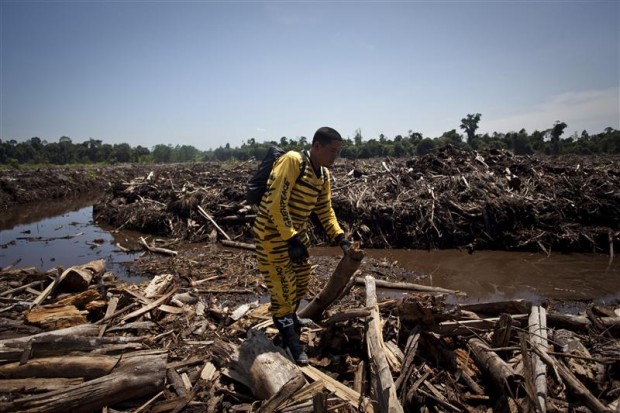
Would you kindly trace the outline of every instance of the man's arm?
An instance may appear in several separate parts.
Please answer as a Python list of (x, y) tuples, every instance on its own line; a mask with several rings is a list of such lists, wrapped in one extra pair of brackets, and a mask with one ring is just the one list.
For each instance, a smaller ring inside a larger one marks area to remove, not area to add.
[(345, 233), (338, 224), (336, 216), (331, 203), (331, 197), (330, 174), (325, 167), (323, 170), (325, 177), (323, 188), (319, 196), (315, 210), (319, 220), (329, 236), (333, 240), (339, 235)]

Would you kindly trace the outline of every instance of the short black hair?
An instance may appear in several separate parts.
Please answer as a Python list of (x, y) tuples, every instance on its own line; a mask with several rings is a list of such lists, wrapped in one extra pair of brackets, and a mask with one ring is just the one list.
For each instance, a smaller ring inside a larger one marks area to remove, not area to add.
[(334, 129), (330, 127), (321, 127), (315, 132), (312, 143), (313, 144), (318, 141), (322, 145), (326, 145), (334, 141), (341, 141), (343, 140), (340, 134)]

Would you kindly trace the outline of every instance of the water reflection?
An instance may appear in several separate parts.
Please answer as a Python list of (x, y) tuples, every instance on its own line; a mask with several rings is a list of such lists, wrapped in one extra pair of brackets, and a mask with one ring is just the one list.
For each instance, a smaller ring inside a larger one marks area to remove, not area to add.
[[(70, 203), (64, 202), (62, 211), (58, 214), (59, 203), (48, 203), (44, 205), (19, 208), (19, 213), (2, 214), (0, 237), (0, 269), (14, 264), (18, 267), (34, 266), (43, 271), (59, 266), (66, 268), (73, 265), (80, 265), (98, 259), (106, 259), (106, 270), (112, 271), (120, 278), (130, 281), (134, 276), (128, 272), (125, 263), (133, 261), (138, 254), (121, 252), (116, 245), (119, 241), (111, 234), (94, 223), (92, 217), (92, 200), (82, 199)], [(128, 246), (125, 241), (120, 245)]]

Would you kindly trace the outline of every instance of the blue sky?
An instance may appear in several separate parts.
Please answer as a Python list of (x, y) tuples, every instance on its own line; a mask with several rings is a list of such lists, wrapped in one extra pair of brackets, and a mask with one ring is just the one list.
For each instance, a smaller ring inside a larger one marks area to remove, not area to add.
[(559, 120), (566, 123), (565, 137), (585, 129), (593, 135), (609, 127), (620, 129), (620, 1), (500, 1), (268, 1), (9, 1), (1, 0), (1, 95), (0, 140), (26, 140), (36, 136), (54, 143), (64, 134), (77, 143), (93, 138), (109, 143), (127, 143), (151, 148), (157, 144), (190, 145), (203, 150), (227, 144), (237, 146), (251, 138), (261, 141), (312, 135), (319, 126), (332, 126), (351, 139), (359, 128), (365, 140), (384, 134), (388, 139), (411, 130), (433, 138), (458, 127), (467, 113), (482, 113), (479, 133), (546, 130)]

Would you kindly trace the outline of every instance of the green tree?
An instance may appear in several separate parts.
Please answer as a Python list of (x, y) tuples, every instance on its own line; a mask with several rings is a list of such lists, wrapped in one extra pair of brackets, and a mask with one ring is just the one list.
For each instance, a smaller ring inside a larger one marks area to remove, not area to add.
[(464, 130), (467, 136), (467, 144), (471, 144), (476, 136), (475, 132), (479, 128), (478, 124), (481, 118), (480, 112), (475, 114), (469, 114), (461, 120), (460, 128)]

